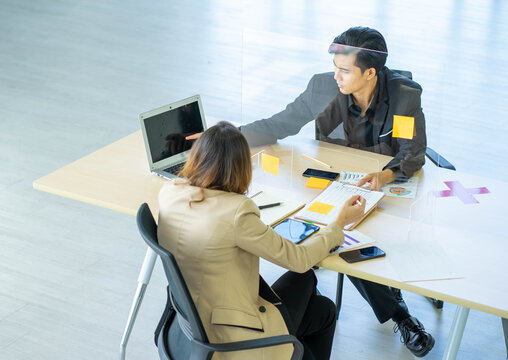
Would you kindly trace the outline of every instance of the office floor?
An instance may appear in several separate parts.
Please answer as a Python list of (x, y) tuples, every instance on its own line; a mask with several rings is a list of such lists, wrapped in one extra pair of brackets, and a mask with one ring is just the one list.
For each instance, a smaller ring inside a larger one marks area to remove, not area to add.
[[(390, 53), (388, 66), (411, 70), (424, 89), (422, 101), (427, 120), (429, 144), (449, 159), (459, 170), (504, 179), (508, 173), (508, 157), (503, 144), (508, 132), (501, 110), (508, 95), (508, 40), (508, 3), (500, 1), (484, 1), (479, 5), (470, 1), (357, 1), (346, 5), (333, 1), (258, 1), (254, 2), (206, 1), (59, 1), (47, 2), (0, 0), (0, 213), (0, 359), (115, 359), (145, 250), (132, 217), (35, 191), (30, 187), (33, 180), (139, 129), (138, 114), (195, 93), (202, 94), (206, 114), (224, 120), (247, 121), (272, 114), (300, 93), (313, 72), (331, 71), (326, 48), (333, 37), (354, 24), (378, 28), (386, 37)], [(344, 302), (334, 344), (333, 359), (413, 359), (392, 330), (392, 323), (379, 325), (366, 304), (346, 280)], [(506, 355), (500, 319), (492, 315), (471, 311), (458, 359), (504, 359)], [(164, 305), (163, 273), (157, 265), (128, 348), (128, 359), (157, 359), (151, 335)], [(436, 345), (426, 359), (441, 359), (455, 307), (449, 303), (438, 312), (421, 296), (404, 292), (409, 308), (436, 338)], [(319, 269), (321, 291), (334, 299), (336, 274)], [(279, 269), (263, 263), (263, 275), (273, 280)], [(308, 57), (296, 49), (299, 41), (309, 49)], [(277, 47), (273, 39), (294, 39)], [(316, 45), (323, 44), (322, 58)], [(312, 137), (312, 130), (299, 135)]]

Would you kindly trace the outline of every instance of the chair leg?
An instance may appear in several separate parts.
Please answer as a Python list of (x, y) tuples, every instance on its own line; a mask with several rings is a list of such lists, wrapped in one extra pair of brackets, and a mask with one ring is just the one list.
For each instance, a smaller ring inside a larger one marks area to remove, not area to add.
[(344, 274), (342, 273), (338, 273), (337, 282), (336, 300), (337, 314), (337, 320), (338, 320), (341, 307), (342, 300), (343, 286), (344, 278)]
[(507, 360), (508, 358), (508, 319), (506, 318), (501, 318), (502, 322), (503, 329), (504, 335), (505, 343), (507, 354)]

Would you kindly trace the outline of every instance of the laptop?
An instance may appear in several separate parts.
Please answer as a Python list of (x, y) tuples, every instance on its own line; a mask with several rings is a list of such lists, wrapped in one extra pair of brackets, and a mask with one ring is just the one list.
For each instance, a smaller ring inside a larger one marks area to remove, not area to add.
[(141, 129), (148, 159), (150, 171), (155, 174), (167, 178), (175, 178), (185, 163), (189, 155), (191, 146), (195, 140), (185, 140), (186, 136), (205, 131), (206, 125), (200, 95), (196, 95), (156, 109), (140, 114)]

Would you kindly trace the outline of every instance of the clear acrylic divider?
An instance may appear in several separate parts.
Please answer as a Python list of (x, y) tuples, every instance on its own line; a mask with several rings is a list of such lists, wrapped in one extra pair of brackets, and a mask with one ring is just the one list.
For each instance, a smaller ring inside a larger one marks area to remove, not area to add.
[(424, 173), (424, 179), (419, 185), (417, 197), (408, 208), (407, 232), (394, 241), (390, 253), (390, 261), (400, 277), (400, 280), (406, 282), (438, 280), (460, 278), (464, 276), (460, 263), (455, 260), (453, 250), (440, 240), (439, 233), (441, 235), (438, 208), (439, 204), (434, 191), (439, 185), (439, 176), (430, 169), (428, 176)]
[(242, 74), (241, 78), (242, 98), (242, 114), (241, 123), (246, 124), (268, 117), (281, 111), (300, 94), (304, 91), (313, 74), (330, 71), (329, 59), (326, 55), (326, 48), (329, 44), (325, 41), (316, 41), (304, 38), (245, 28), (242, 37)]
[(293, 175), (293, 145), (288, 145), (282, 146), (275, 144), (252, 149), (251, 157), (253, 172), (252, 180), (248, 195), (252, 196), (261, 191), (268, 192), (274, 195), (280, 194), (286, 196), (290, 196), (293, 191), (294, 176)]

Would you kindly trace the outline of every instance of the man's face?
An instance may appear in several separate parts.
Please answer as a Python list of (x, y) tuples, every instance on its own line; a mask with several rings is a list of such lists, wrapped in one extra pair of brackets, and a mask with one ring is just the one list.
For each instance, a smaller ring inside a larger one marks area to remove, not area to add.
[(363, 74), (359, 66), (355, 66), (356, 54), (351, 54), (347, 55), (341, 54), (335, 54), (333, 59), (334, 65), (334, 71), (335, 73), (334, 78), (337, 82), (339, 89), (343, 94), (348, 95), (357, 92), (366, 86), (369, 76), (369, 68)]

